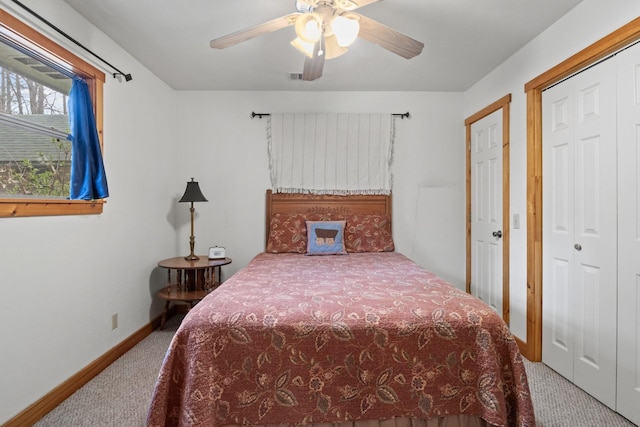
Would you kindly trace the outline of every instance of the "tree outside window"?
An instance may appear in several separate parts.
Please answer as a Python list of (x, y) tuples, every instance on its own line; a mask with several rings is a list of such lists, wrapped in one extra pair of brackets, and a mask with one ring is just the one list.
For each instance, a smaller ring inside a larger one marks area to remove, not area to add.
[[(0, 116), (0, 197), (57, 197), (66, 198), (69, 194), (69, 178), (71, 157), (71, 144), (68, 140), (53, 137), (31, 129), (2, 121)], [(67, 98), (71, 87), (71, 78), (44, 63), (33, 58), (5, 43), (0, 42), (0, 114), (9, 115), (26, 124), (68, 132)]]

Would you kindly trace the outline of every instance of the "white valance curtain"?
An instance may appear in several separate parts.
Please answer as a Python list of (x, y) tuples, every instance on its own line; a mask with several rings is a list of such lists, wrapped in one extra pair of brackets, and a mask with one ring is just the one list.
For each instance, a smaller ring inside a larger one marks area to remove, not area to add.
[(272, 187), (275, 192), (327, 194), (390, 194), (392, 184), (391, 165), (394, 135), (394, 120), (392, 114), (342, 114), (287, 113), (283, 114), (272, 114), (268, 119), (268, 146)]

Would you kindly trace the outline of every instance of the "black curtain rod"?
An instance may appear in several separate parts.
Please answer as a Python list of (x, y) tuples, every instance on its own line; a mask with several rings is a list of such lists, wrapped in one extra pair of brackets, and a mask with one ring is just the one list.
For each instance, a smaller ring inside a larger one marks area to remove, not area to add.
[[(410, 118), (410, 114), (411, 113), (408, 112), (404, 113), (395, 113), (391, 115), (395, 117), (399, 117), (402, 119), (406, 118)], [(252, 112), (251, 115), (252, 120), (253, 118), (257, 117), (260, 119), (262, 119), (264, 115), (265, 116), (269, 116), (272, 114), (268, 113), (258, 113)]]
[(124, 77), (125, 81), (129, 81), (133, 79), (130, 73), (124, 73), (120, 70), (89, 49), (73, 38), (59, 28), (25, 5), (17, 0), (13, 0), (14, 4), (15, 3), (36, 17), (66, 38), (92, 55), (107, 65), (111, 68), (117, 72), (111, 74), (115, 78), (119, 75)]

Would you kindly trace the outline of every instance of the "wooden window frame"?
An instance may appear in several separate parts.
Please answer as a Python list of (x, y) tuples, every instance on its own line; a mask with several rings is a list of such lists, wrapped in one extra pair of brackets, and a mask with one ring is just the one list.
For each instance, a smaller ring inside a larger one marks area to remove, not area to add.
[[(77, 75), (82, 76), (88, 84), (93, 103), (97, 129), (101, 147), (103, 150), (103, 85), (105, 81), (105, 74), (101, 71), (67, 50), (2, 9), (0, 9), (0, 33), (28, 49), (46, 57)], [(0, 198), (0, 218), (15, 217), (101, 214), (103, 211), (104, 199), (90, 201), (40, 198)]]

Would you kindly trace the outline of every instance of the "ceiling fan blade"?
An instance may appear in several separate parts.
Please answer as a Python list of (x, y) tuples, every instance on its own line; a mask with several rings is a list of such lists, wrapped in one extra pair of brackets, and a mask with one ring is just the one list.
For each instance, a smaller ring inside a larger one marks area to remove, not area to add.
[(317, 79), (321, 77), (322, 75), (325, 58), (324, 53), (318, 54), (320, 50), (320, 41), (315, 43), (314, 52), (312, 58), (306, 57), (305, 60), (302, 77), (302, 80), (307, 81), (312, 81)]
[(223, 49), (258, 36), (267, 33), (279, 30), (295, 24), (296, 18), (301, 14), (297, 13), (293, 13), (288, 15), (283, 16), (230, 34), (213, 40), (210, 43), (210, 47), (213, 48)]
[(405, 58), (409, 59), (420, 54), (424, 46), (424, 44), (389, 27), (383, 24), (359, 14), (355, 14), (359, 17), (360, 30), (358, 36), (368, 41), (376, 44), (388, 50)]

